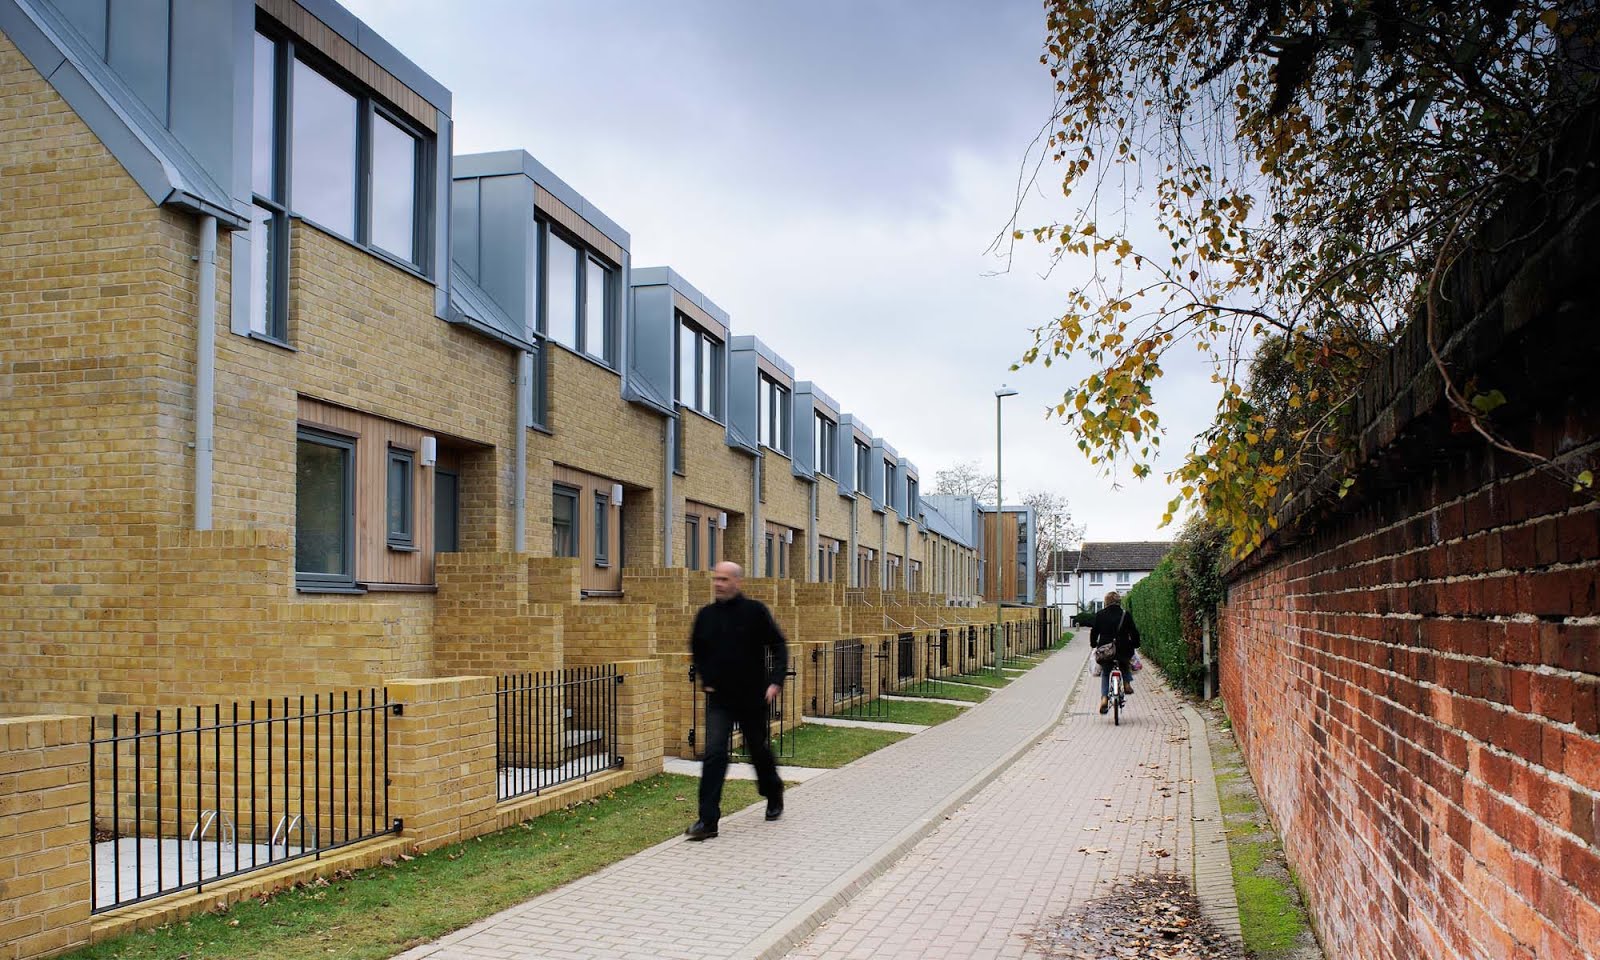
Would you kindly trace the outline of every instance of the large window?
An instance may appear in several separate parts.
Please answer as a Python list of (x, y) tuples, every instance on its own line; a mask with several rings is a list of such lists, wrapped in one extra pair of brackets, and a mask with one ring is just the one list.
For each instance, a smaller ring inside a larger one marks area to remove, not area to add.
[(538, 223), (538, 244), (543, 256), (542, 282), (541, 330), (549, 339), (615, 367), (616, 325), (614, 268), (560, 229), (541, 219)]
[(855, 488), (857, 492), (865, 494), (869, 491), (870, 448), (860, 440), (854, 440), (854, 458)]
[(885, 458), (883, 464), (882, 501), (886, 508), (893, 508), (894, 504), (892, 496), (895, 465), (893, 460)]
[(675, 397), (679, 404), (691, 408), (720, 422), (722, 418), (723, 344), (680, 315), (677, 342), (678, 362), (675, 390)]
[(415, 545), (414, 514), (414, 456), (410, 451), (391, 447), (388, 453), (386, 530), (387, 544), (390, 548), (406, 550), (413, 549)]
[(253, 196), (251, 333), (286, 341), (288, 232), (291, 217), (302, 217), (330, 232), (418, 271), (429, 271), (424, 237), (431, 221), (433, 199), (430, 173), (432, 138), (315, 54), (267, 26), (254, 37), (251, 177)]
[(560, 484), (553, 486), (552, 519), (553, 557), (575, 557), (579, 555), (577, 538), (578, 532), (579, 490)]
[(837, 477), (837, 424), (820, 413), (815, 413), (815, 468), (817, 472), (829, 477)]
[(296, 575), (297, 585), (311, 587), (354, 587), (354, 442), (350, 439), (303, 428), (297, 435)]
[(789, 389), (763, 374), (759, 377), (759, 443), (786, 455), (789, 453), (790, 417)]

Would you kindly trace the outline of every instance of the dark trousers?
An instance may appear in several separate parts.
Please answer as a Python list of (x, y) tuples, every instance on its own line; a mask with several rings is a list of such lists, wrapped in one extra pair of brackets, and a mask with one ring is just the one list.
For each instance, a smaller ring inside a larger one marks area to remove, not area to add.
[(761, 699), (729, 705), (712, 696), (707, 705), (707, 739), (699, 790), (699, 819), (707, 826), (715, 826), (720, 820), (720, 804), (729, 761), (729, 748), (733, 727), (737, 723), (756, 772), (759, 793), (770, 801), (782, 800), (783, 786), (769, 742), (768, 705)]

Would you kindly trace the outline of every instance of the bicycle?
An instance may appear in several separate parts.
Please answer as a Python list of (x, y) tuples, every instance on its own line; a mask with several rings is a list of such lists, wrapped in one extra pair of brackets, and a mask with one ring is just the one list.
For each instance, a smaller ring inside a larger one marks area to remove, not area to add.
[(1122, 672), (1119, 665), (1112, 665), (1109, 684), (1110, 688), (1109, 699), (1114, 725), (1120, 725), (1120, 713), (1125, 701), (1125, 695), (1123, 685)]

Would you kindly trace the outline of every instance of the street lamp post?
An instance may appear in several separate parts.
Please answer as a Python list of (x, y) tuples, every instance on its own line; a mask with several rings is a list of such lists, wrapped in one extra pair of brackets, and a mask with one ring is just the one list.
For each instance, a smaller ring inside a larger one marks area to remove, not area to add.
[(1002, 434), (1001, 401), (1006, 397), (1017, 395), (1017, 391), (1003, 384), (1001, 388), (995, 391), (996, 403), (996, 442), (997, 486), (995, 555), (992, 568), (995, 572), (996, 620), (993, 641), (995, 674), (1000, 675), (1002, 662), (1003, 602), (1001, 567), (1000, 562), (1001, 539), (1000, 534), (1003, 527)]

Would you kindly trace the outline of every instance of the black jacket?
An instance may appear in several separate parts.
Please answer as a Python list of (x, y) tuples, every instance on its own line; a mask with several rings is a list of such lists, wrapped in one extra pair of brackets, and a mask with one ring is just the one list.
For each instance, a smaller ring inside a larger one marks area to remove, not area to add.
[(698, 612), (691, 633), (692, 661), (697, 675), (718, 699), (729, 702), (763, 699), (768, 684), (782, 685), (787, 675), (788, 658), (786, 641), (765, 604), (741, 594), (727, 600), (708, 604)]
[(1140, 636), (1131, 612), (1126, 613), (1120, 605), (1112, 605), (1103, 608), (1097, 613), (1091, 628), (1090, 645), (1093, 647), (1103, 643), (1115, 641), (1118, 658), (1124, 660), (1129, 659), (1140, 644)]

